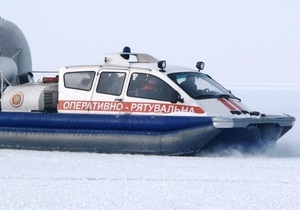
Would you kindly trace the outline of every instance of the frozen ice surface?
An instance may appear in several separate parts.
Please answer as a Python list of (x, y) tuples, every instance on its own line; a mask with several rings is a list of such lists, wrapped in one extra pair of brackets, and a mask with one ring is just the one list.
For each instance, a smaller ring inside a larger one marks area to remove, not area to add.
[(0, 163), (0, 182), (1, 186), (0, 209), (294, 209), (300, 206), (300, 158), (248, 157), (239, 156), (225, 157), (170, 157), (131, 155), (117, 155), (82, 153), (25, 151), (9, 150), (1, 150)]

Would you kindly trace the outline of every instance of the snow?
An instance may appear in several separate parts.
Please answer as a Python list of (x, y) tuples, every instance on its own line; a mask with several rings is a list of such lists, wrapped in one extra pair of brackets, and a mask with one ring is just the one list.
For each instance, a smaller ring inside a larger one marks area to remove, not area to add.
[[(297, 209), (300, 205), (300, 161), (299, 124), (296, 120), (295, 127), (279, 141), (277, 147), (267, 153), (247, 156), (236, 151), (229, 151), (228, 155), (222, 156), (215, 154), (193, 157), (178, 157), (108, 154), (60, 152), (14, 150), (0, 149), (0, 209)], [(281, 87), (277, 88), (258, 88), (233, 86), (229, 87), (235, 95), (241, 98), (248, 107), (264, 112), (277, 113), (285, 112), (299, 118), (300, 114), (298, 109), (300, 102), (297, 97), (300, 93), (300, 88), (296, 87), (288, 88)]]

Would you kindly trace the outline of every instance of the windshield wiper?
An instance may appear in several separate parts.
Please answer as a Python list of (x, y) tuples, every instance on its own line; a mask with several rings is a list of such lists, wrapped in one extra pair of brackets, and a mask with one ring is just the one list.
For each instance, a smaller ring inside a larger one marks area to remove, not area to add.
[(226, 94), (221, 94), (217, 95), (211, 94), (205, 94), (207, 95), (203, 94), (205, 95), (198, 95), (193, 97), (196, 99), (206, 99), (217, 98), (221, 98), (230, 99), (228, 98), (236, 99), (240, 101), (242, 100), (232, 95)]
[(193, 97), (196, 99), (207, 99), (214, 98), (218, 98), (218, 95), (207, 94), (205, 95), (199, 95)]

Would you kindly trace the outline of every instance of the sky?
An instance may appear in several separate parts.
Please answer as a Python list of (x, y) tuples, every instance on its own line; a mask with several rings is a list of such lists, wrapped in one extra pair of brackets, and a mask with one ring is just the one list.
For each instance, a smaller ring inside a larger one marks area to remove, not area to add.
[(297, 74), (300, 64), (300, 29), (299, 25), (300, 15), (299, 10), (300, 2), (296, 0), (281, 1), (277, 0), (256, 0), (248, 1), (230, 0), (226, 1), (216, 0), (209, 1), (197, 0), (174, 1), (118, 0), (105, 1), (101, 0), (71, 0), (59, 1), (11, 0), (1, 2), (0, 13), (1, 17), (18, 25), (25, 35), (30, 47), (33, 61), (33, 70), (58, 70), (63, 66), (82, 64), (98, 64), (102, 62), (105, 53), (118, 52), (122, 50), (124, 46), (130, 46), (133, 52), (141, 52), (150, 54), (161, 60), (166, 60), (168, 64), (185, 66), (195, 68), (196, 61), (204, 61), (206, 65), (204, 72), (208, 74), (221, 83), (235, 83), (276, 84), (281, 87), (293, 84), (300, 85), (300, 80)]

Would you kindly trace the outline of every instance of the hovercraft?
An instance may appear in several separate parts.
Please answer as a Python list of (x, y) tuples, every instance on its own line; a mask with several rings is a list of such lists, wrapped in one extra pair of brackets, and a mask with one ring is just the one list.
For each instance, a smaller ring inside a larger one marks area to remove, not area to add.
[[(0, 19), (0, 34), (1, 50), (0, 64), (1, 78), (0, 146), (2, 148), (52, 150), (81, 151), (112, 153), (148, 154), (167, 155), (194, 155), (201, 151), (236, 147), (241, 147), (247, 150), (251, 148), (260, 148), (267, 144), (274, 143), (288, 131), (292, 128), (296, 118), (288, 115), (266, 115), (249, 109), (235, 96), (208, 75), (201, 72), (205, 65), (201, 61), (196, 64), (197, 69), (166, 65), (166, 61), (157, 59), (150, 55), (142, 53), (132, 53), (129, 47), (125, 47), (122, 52), (106, 54), (101, 64), (97, 65), (69, 66), (61, 68), (55, 77), (45, 77), (37, 82), (33, 79), (34, 72), (31, 71), (31, 58), (29, 48), (22, 32), (11, 22)], [(17, 36), (11, 38), (12, 30)]]

